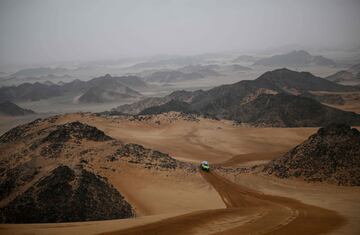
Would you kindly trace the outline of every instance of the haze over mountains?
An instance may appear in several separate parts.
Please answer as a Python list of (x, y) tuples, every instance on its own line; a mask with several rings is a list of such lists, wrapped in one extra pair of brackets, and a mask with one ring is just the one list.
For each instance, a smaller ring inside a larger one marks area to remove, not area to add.
[(233, 84), (216, 87), (207, 91), (188, 92), (184, 91), (175, 92), (162, 98), (149, 98), (130, 105), (123, 105), (113, 110), (121, 113), (140, 114), (155, 114), (172, 111), (179, 111), (199, 114), (215, 118), (223, 118), (256, 125), (285, 126), (316, 126), (337, 121), (341, 121), (355, 125), (359, 124), (360, 118), (358, 114), (343, 111), (328, 107), (310, 98), (306, 97), (309, 92), (320, 91), (341, 92), (358, 91), (360, 88), (340, 85), (315, 76), (307, 72), (297, 72), (286, 69), (280, 69), (265, 73), (253, 81), (243, 81)]
[[(267, 209), (272, 213), (279, 214), (290, 221), (295, 221), (303, 215), (315, 217), (313, 195), (303, 188), (309, 188), (321, 196), (322, 207), (330, 209), (330, 213), (319, 207), (321, 213), (327, 213), (322, 220), (335, 216), (336, 221), (341, 221), (327, 204), (329, 199), (332, 205), (343, 205), (349, 209), (358, 195), (346, 194), (351, 200), (342, 202), (335, 187), (331, 193), (320, 191), (331, 184), (355, 187), (359, 184), (357, 174), (359, 166), (358, 131), (348, 125), (360, 125), (360, 87), (349, 83), (355, 79), (348, 67), (342, 66), (342, 72), (332, 65), (314, 65), (319, 58), (306, 65), (300, 61), (293, 63), (329, 74), (339, 72), (333, 76), (322, 78), (309, 72), (299, 72), (284, 68), (271, 70), (277, 67), (252, 65), (250, 60), (256, 58), (230, 56), (225, 58), (194, 59), (196, 63), (186, 64), (187, 59), (154, 61), (146, 65), (117, 67), (116, 63), (102, 67), (97, 65), (82, 68), (107, 74), (87, 80), (76, 79), (70, 82), (42, 82), (47, 75), (39, 75), (38, 82), (0, 88), (0, 98), (10, 99), (23, 107), (41, 107), (48, 104), (51, 110), (56, 110), (59, 105), (73, 105), (69, 114), (61, 114), (15, 127), (0, 136), (0, 187), (4, 189), (0, 194), (0, 220), (4, 223), (47, 223), (97, 221), (89, 223), (79, 223), (79, 227), (70, 227), (63, 224), (52, 230), (65, 229), (67, 233), (74, 230), (84, 231), (82, 227), (96, 226), (95, 231), (115, 230), (116, 225), (126, 234), (132, 229), (126, 230), (118, 224), (127, 225), (151, 218), (169, 218), (155, 222), (151, 220), (146, 228), (133, 225), (136, 231), (173, 231), (167, 228), (169, 221), (180, 222), (191, 231), (196, 227), (196, 218), (220, 231), (224, 231), (224, 222), (241, 230), (243, 225), (237, 221), (238, 215), (246, 219), (251, 218), (244, 214), (244, 205), (254, 213), (260, 213), (260, 218), (254, 222), (262, 221), (261, 213), (267, 205), (281, 205), (280, 209), (276, 207)], [(7, 116), (1, 116), (2, 120), (18, 120), (22, 124), (21, 116), (32, 112), (5, 101)], [(266, 193), (257, 193), (258, 189), (271, 186), (270, 182), (276, 182), (277, 187), (285, 187), (280, 194), (289, 197), (279, 199)], [(197, 164), (204, 160), (210, 161), (211, 172), (199, 172)], [(98, 112), (75, 113), (85, 106), (92, 107), (97, 105), (103, 108)], [(311, 206), (304, 204), (297, 206), (303, 195), (310, 195)], [(274, 215), (271, 225), (283, 228), (283, 220)], [(300, 198), (288, 193), (292, 184), (302, 184), (295, 189)], [(239, 179), (254, 188), (254, 192), (242, 188)], [(122, 75), (112, 76), (102, 71), (122, 71)], [(22, 118), (31, 121), (40, 114), (33, 114)], [(111, 220), (106, 227), (98, 226), (102, 220)], [(314, 224), (312, 220), (301, 226), (309, 229), (309, 224)], [(58, 226), (53, 224), (39, 224), (35, 226)], [(224, 208), (231, 204), (243, 206), (239, 207)], [(172, 217), (174, 213), (186, 213), (180, 216)], [(25, 228), (35, 228), (30, 224), (21, 226)], [(317, 182), (320, 186), (313, 186), (308, 182)], [(317, 131), (317, 127), (330, 125)], [(342, 207), (336, 211), (344, 213)], [(142, 66), (151, 68), (143, 71)], [(317, 133), (306, 139), (312, 133)]]
[(30, 0), (24, 1), (0, 0), (0, 235), (42, 234), (135, 235), (194, 235), (265, 234), (283, 235), (360, 234), (360, 0), (306, 0), (300, 1), (278, 0), (181, 0), (119, 1), (75, 0)]
[[(196, 112), (213, 117), (234, 119), (235, 114), (232, 106), (229, 101), (217, 101), (217, 95), (222, 93), (221, 89), (228, 92), (228, 85), (220, 86), (218, 84), (232, 84), (234, 90), (239, 89), (239, 95), (230, 95), (230, 99), (240, 100), (240, 106), (251, 101), (261, 94), (269, 94), (285, 93), (304, 97), (330, 105), (344, 105), (347, 101), (339, 94), (333, 92), (356, 92), (357, 88), (346, 88), (336, 86), (333, 82), (345, 85), (358, 85), (356, 75), (351, 76), (350, 71), (356, 71), (356, 64), (343, 71), (325, 78), (333, 83), (326, 83), (303, 73), (283, 74), (284, 78), (267, 81), (264, 77), (253, 82), (249, 81), (240, 82), (240, 88), (236, 88), (236, 81), (256, 78), (265, 71), (281, 66), (298, 67), (305, 67), (316, 70), (320, 65), (324, 70), (338, 71), (332, 63), (323, 63), (327, 58), (323, 56), (314, 56), (303, 50), (298, 50), (287, 53), (269, 57), (244, 55), (240, 56), (215, 54), (192, 56), (163, 56), (155, 57), (147, 62), (136, 63), (136, 59), (107, 62), (100, 64), (94, 62), (90, 67), (68, 69), (61, 67), (43, 67), (20, 70), (12, 74), (20, 77), (15, 79), (35, 79), (35, 83), (25, 83), (15, 86), (6, 86), (0, 87), (0, 101), (7, 101), (22, 102), (25, 106), (29, 103), (29, 108), (42, 111), (45, 109), (37, 106), (43, 104), (34, 102), (52, 99), (63, 107), (63, 112), (67, 112), (67, 105), (75, 105), (88, 104), (86, 110), (92, 110), (91, 105), (112, 104), (116, 107), (116, 102), (124, 106), (113, 110), (132, 114), (154, 112), (154, 110), (144, 110), (155, 105), (163, 105), (174, 99), (176, 95), (166, 95), (178, 90), (192, 90), (203, 89), (207, 91), (199, 91), (202, 95), (191, 95), (196, 100), (188, 107), (185, 103), (173, 102), (164, 107), (156, 108), (157, 112), (173, 109), (179, 111)], [(55, 81), (62, 76), (69, 78), (76, 77), (76, 72), (89, 70), (97, 73), (110, 69), (126, 75), (114, 76), (107, 75), (85, 80), (76, 79), (70, 82), (52, 82), (51, 76)], [(258, 114), (242, 116), (238, 114), (236, 121), (253, 122)], [(259, 68), (257, 61), (273, 61), (265, 66)], [(94, 110), (109, 110), (108, 106), (103, 108), (94, 106)], [(75, 110), (77, 106), (73, 106), (68, 110)], [(139, 103), (131, 103), (143, 98)], [(271, 125), (269, 119), (265, 125)], [(175, 99), (184, 102), (180, 97)], [(25, 77), (29, 75), (38, 77)], [(304, 79), (298, 79), (299, 75)], [(156, 97), (160, 94), (164, 97)], [(128, 62), (134, 64), (129, 66)], [(65, 73), (71, 75), (60, 75)], [(267, 100), (264, 95), (262, 99)], [(44, 82), (45, 77), (48, 81)]]
[(239, 56), (233, 60), (234, 63), (249, 62), (254, 62), (260, 58), (254, 57), (256, 56), (246, 55), (242, 55), (240, 56)]
[(9, 101), (5, 101), (1, 103), (0, 104), (0, 115), (9, 116), (22, 116), (31, 114), (35, 114), (35, 112), (31, 110), (27, 109), (24, 109), (13, 103)]
[(326, 58), (322, 56), (314, 56), (303, 50), (298, 50), (300, 51), (293, 51), (289, 53), (285, 54), (276, 55), (266, 58), (260, 59), (254, 62), (255, 65), (272, 66), (278, 66), (285, 67), (289, 66), (292, 67), (307, 66), (311, 65), (324, 66), (335, 66), (336, 64), (333, 60)]
[(51, 74), (56, 75), (63, 75), (70, 71), (69, 70), (65, 68), (61, 68), (59, 67), (55, 68), (45, 67), (40, 67), (38, 68), (34, 68), (22, 69), (10, 75), (12, 77), (39, 77), (46, 76)]
[(146, 81), (152, 82), (156, 82), (165, 83), (182, 81), (193, 80), (204, 78), (204, 76), (202, 74), (198, 73), (184, 73), (179, 71), (173, 70), (169, 70), (167, 71), (161, 71), (155, 72), (145, 78)]
[(85, 102), (105, 102), (111, 100), (115, 100), (138, 97), (142, 95), (132, 89), (141, 89), (146, 88), (147, 84), (140, 79), (140, 78), (128, 76), (120, 77), (111, 77), (109, 74), (104, 76), (95, 78), (88, 81), (75, 80), (68, 83), (57, 84), (41, 83), (37, 82), (33, 84), (29, 83), (25, 83), (17, 86), (0, 87), (0, 101), (10, 100), (11, 101), (28, 101), (26, 100), (34, 101), (63, 95), (67, 93), (73, 93), (81, 95), (80, 101)]

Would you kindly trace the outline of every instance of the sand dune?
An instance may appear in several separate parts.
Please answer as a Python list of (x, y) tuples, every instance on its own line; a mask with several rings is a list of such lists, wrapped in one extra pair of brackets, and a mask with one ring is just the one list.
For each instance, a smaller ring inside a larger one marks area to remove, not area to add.
[[(293, 180), (280, 180), (273, 177), (250, 174), (231, 174), (223, 175), (216, 172), (190, 174), (180, 170), (172, 172), (152, 170), (146, 170), (138, 166), (131, 166), (113, 162), (104, 162), (99, 158), (92, 165), (96, 171), (107, 178), (126, 198), (136, 211), (137, 218), (131, 219), (74, 223), (14, 225), (0, 225), (1, 234), (179, 234), (248, 234), (252, 233), (275, 234), (356, 234), (360, 231), (358, 213), (360, 206), (358, 200), (360, 192), (356, 187), (341, 187), (324, 184), (310, 184)], [(303, 141), (318, 128), (256, 128), (237, 126), (230, 122), (204, 119), (190, 120), (179, 118), (174, 114), (156, 116), (145, 120), (134, 120), (127, 118), (115, 118), (103, 117), (87, 114), (72, 114), (58, 117), (55, 124), (59, 124), (77, 120), (95, 126), (110, 136), (127, 143), (139, 143), (149, 148), (161, 150), (180, 160), (197, 163), (202, 159), (228, 167), (237, 167), (271, 160)]]
[(262, 152), (279, 152), (288, 150), (304, 140), (311, 134), (315, 132), (318, 128), (261, 128), (236, 126), (231, 121), (220, 121), (201, 118), (196, 121), (178, 119), (174, 113), (170, 113), (157, 116), (151, 119), (138, 121), (125, 118), (108, 118), (89, 115), (82, 116), (78, 114), (64, 116), (57, 122), (62, 123), (76, 120), (80, 120), (85, 123), (95, 126), (114, 138), (118, 138), (126, 142), (137, 143), (152, 149), (156, 149), (165, 152), (178, 159), (198, 162), (202, 160), (207, 160), (213, 163), (222, 162), (231, 158), (236, 155), (242, 154)]

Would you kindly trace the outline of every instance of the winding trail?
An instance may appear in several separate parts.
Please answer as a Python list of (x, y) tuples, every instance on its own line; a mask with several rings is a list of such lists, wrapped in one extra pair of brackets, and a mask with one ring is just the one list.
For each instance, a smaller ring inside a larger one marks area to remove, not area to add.
[(157, 222), (103, 234), (159, 234), (251, 234), (292, 234), (303, 235), (322, 234), (327, 233), (337, 228), (345, 223), (345, 219), (336, 212), (318, 207), (305, 204), (293, 199), (282, 197), (266, 195), (234, 183), (214, 172), (201, 172), (202, 176), (215, 188), (223, 200), (227, 208), (223, 209), (207, 210), (194, 212), (162, 220)]

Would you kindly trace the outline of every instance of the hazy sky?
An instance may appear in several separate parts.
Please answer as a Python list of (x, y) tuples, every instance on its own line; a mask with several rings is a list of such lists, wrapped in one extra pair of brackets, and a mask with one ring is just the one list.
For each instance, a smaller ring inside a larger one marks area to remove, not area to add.
[(306, 46), (344, 48), (360, 44), (360, 0), (204, 0), (77, 0), (22, 0), (0, 0), (0, 64), (34, 63), (56, 61), (110, 59), (132, 56), (159, 54), (191, 54), (246, 49), (275, 47), (290, 44), (298, 44)]

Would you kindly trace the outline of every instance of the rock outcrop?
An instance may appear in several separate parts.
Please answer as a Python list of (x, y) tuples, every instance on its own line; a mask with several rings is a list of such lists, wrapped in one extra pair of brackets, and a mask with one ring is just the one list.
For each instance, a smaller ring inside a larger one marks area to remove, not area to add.
[(95, 127), (82, 123), (78, 121), (74, 121), (76, 122), (72, 122), (61, 125), (57, 125), (54, 130), (49, 133), (47, 137), (43, 139), (43, 142), (65, 142), (69, 140), (71, 138), (75, 138), (79, 140), (84, 139), (95, 141), (105, 141), (112, 140), (111, 136), (107, 136), (104, 132), (100, 130)]
[(85, 221), (115, 219), (128, 218), (133, 216), (132, 207), (125, 200), (121, 194), (104, 179), (84, 169), (73, 169), (67, 166), (59, 166), (49, 173), (50, 174), (40, 180), (22, 194), (17, 197), (6, 206), (0, 209), (0, 221), (3, 223), (45, 223)]
[(332, 124), (319, 129), (317, 133), (309, 137), (309, 139), (297, 146), (281, 157), (272, 161), (266, 165), (262, 171), (282, 178), (288, 178), (292, 177), (301, 178), (307, 181), (323, 181), (340, 185), (360, 186), (360, 131), (347, 125), (339, 124)]

